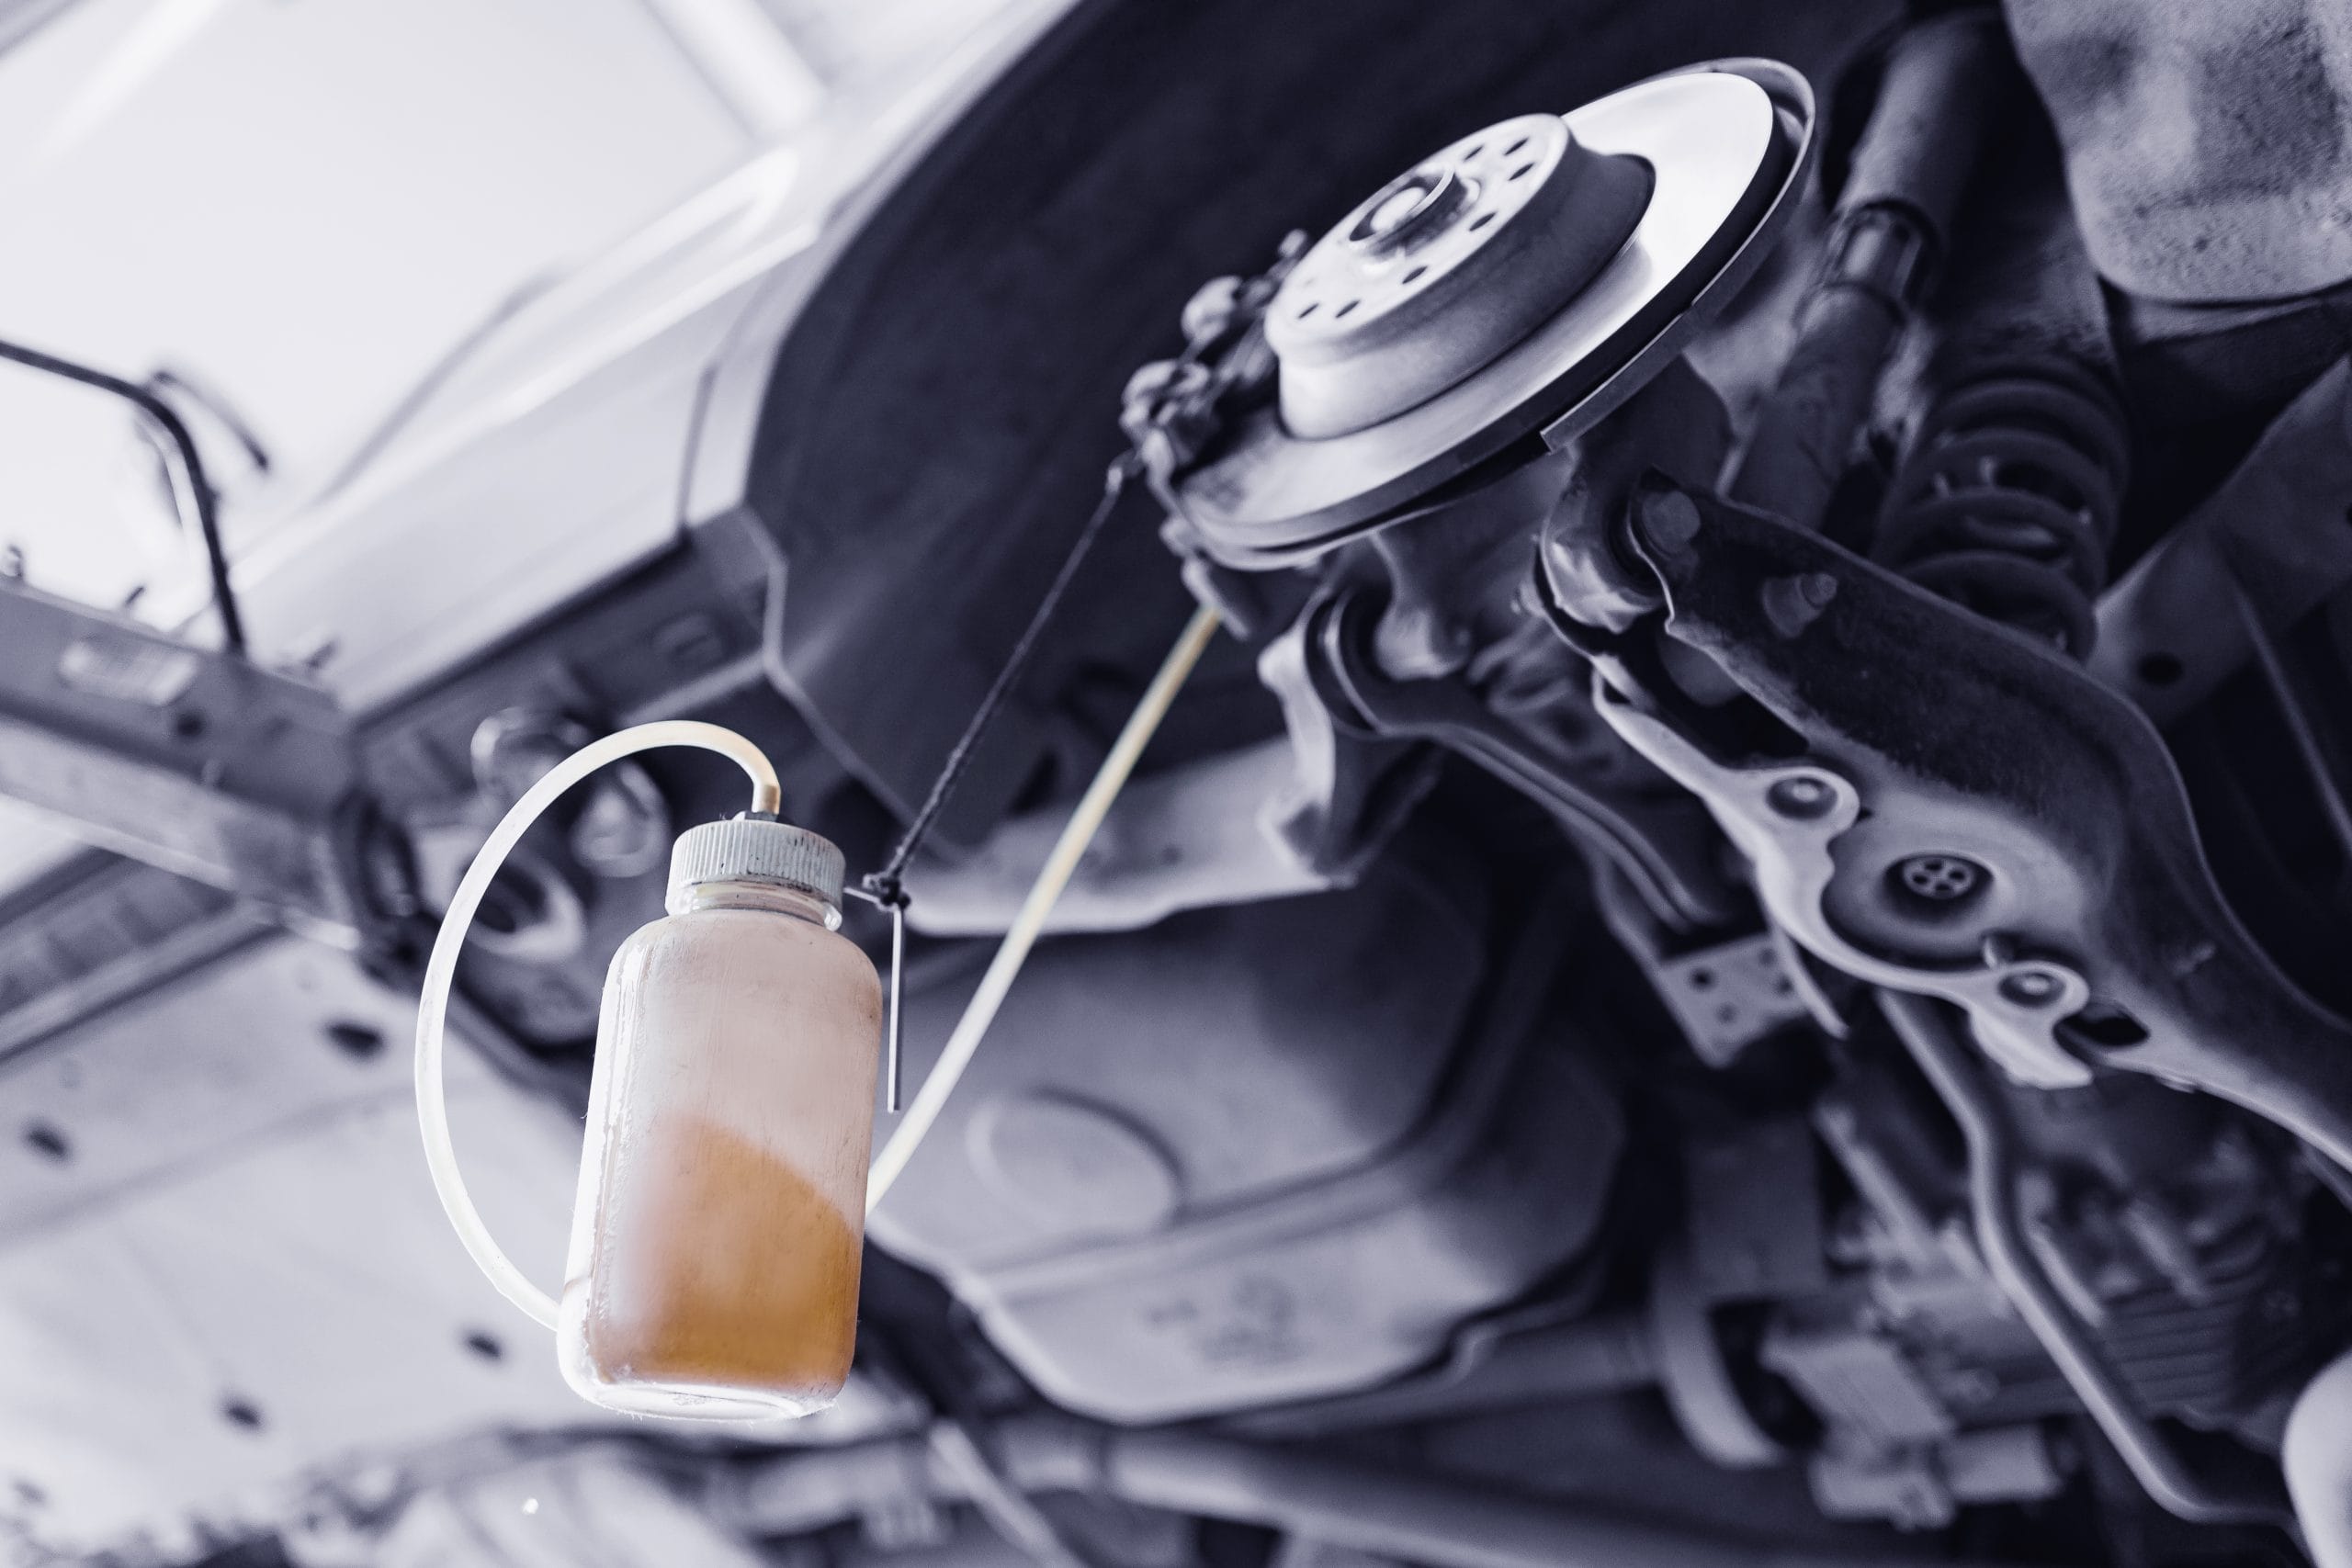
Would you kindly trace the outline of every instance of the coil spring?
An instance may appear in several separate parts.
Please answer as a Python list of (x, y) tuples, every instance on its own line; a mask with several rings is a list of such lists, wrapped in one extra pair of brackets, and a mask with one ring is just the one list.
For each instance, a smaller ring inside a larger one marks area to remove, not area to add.
[(2076, 660), (2087, 657), (2096, 635), (2094, 600), (2107, 583), (2109, 559), (2128, 472), (2128, 440), (2118, 400), (2092, 372), (2069, 361), (2044, 359), (1991, 368), (1952, 388), (1931, 409), (1893, 480), (1879, 524), (1872, 557), (1927, 589), (2003, 624), (2053, 642)]

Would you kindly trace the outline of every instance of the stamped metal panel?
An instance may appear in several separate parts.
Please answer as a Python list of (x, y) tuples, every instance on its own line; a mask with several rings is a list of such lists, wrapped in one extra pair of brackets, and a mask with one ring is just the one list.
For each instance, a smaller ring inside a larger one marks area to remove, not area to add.
[[(478, 1276), (440, 1212), (418, 1151), (407, 1051), (413, 1010), (333, 952), (269, 935), (197, 975), (50, 1039), (0, 1070), (0, 1515), (40, 1541), (83, 1551), (150, 1535), (167, 1547), (203, 1521), (263, 1510), (300, 1472), (368, 1451), (391, 1452), (483, 1427), (565, 1426), (586, 1413), (558, 1376), (551, 1344)], [(477, 1197), (503, 1242), (552, 1283), (560, 1267), (580, 1135), (564, 1111), (494, 1077), (470, 1051), (449, 1061), (453, 1122)]]

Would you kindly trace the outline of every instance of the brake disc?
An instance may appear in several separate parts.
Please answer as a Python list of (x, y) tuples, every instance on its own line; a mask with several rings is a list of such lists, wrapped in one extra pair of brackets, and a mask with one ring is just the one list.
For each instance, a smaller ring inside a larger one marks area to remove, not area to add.
[(1267, 311), (1266, 339), (1279, 364), (1276, 400), (1240, 418), (1228, 443), (1181, 481), (1177, 498), (1211, 553), (1235, 566), (1261, 568), (1303, 558), (1408, 513), (1533, 438), (1557, 446), (1620, 404), (1668, 362), (1759, 263), (1789, 215), (1814, 149), (1814, 106), (1804, 77), (1775, 62), (1719, 62), (1651, 78), (1568, 113), (1520, 116), (1459, 140), (1370, 196), (1302, 256)]

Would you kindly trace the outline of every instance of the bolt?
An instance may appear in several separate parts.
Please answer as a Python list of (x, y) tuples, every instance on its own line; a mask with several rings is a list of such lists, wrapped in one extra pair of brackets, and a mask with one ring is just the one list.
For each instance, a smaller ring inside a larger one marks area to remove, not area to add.
[(1816, 819), (1827, 814), (1836, 805), (1837, 794), (1833, 786), (1820, 776), (1810, 774), (1793, 774), (1776, 781), (1767, 791), (1767, 803), (1779, 816), (1798, 820)]
[(2035, 1008), (2046, 1006), (2057, 998), (2063, 987), (2060, 978), (2054, 973), (2040, 969), (2022, 969), (2002, 977), (1998, 987), (2000, 996), (2018, 1006)]
[(1702, 528), (1702, 519), (1691, 497), (1676, 489), (1648, 489), (1638, 494), (1634, 506), (1634, 524), (1642, 540), (1663, 554), (1679, 554), (1686, 550)]
[(1199, 288), (1184, 307), (1180, 318), (1182, 330), (1188, 344), (1201, 345), (1212, 343), (1230, 327), (1239, 312), (1242, 280), (1234, 276), (1220, 276), (1212, 279)]
[(1838, 585), (1836, 577), (1825, 572), (1811, 572), (1767, 580), (1760, 592), (1760, 601), (1769, 622), (1781, 637), (1793, 637), (1812, 624), (1836, 596)]
[(1431, 190), (1428, 186), (1415, 185), (1398, 189), (1376, 206), (1365, 221), (1374, 234), (1383, 235), (1391, 232), (1428, 201)]
[(1984, 885), (1987, 876), (1984, 866), (1964, 856), (1929, 852), (1907, 857), (1894, 866), (1894, 874), (1902, 888), (1925, 902), (1951, 905), (1973, 897)]
[(1357, 250), (1379, 255), (1422, 247), (1462, 211), (1473, 197), (1469, 186), (1453, 167), (1430, 165), (1399, 177), (1376, 196), (1348, 232), (1347, 243)]

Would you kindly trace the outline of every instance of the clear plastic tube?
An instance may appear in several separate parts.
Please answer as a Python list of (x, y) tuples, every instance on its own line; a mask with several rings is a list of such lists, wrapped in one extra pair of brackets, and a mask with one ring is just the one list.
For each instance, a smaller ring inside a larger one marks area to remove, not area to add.
[(466, 1189), (451, 1138), (444, 1084), (446, 1015), (459, 952), (479, 906), (508, 854), (542, 813), (571, 786), (612, 761), (646, 750), (672, 747), (704, 749), (730, 758), (752, 778), (753, 812), (775, 813), (780, 806), (780, 784), (771, 762), (749, 739), (717, 725), (680, 720), (640, 725), (598, 739), (561, 761), (530, 787), (498, 823), (459, 881), (425, 966), (414, 1043), (417, 1111), (427, 1165), (446, 1214), (475, 1263), (504, 1298), (551, 1331), (559, 1325), (560, 1309), (555, 1299), (534, 1284), (497, 1246)]
[(1055, 845), (941, 1055), (870, 1168), (865, 1208), (870, 1215), (906, 1167), (972, 1059), (1057, 902), (1143, 751), (1219, 626), (1218, 612), (1204, 606), (1194, 613), (1138, 703)]

